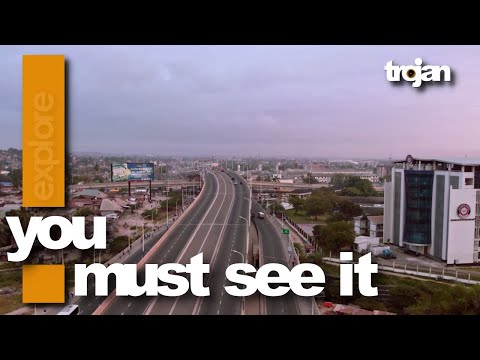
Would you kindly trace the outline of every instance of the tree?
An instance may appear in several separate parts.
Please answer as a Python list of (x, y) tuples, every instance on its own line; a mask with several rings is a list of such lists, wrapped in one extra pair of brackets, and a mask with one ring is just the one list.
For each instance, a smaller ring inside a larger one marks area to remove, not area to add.
[(319, 196), (309, 196), (305, 201), (304, 206), (306, 213), (310, 216), (314, 216), (315, 220), (317, 220), (319, 216), (331, 211), (332, 209), (332, 203), (330, 199), (326, 196), (323, 197)]
[(295, 215), (297, 214), (298, 210), (299, 210), (303, 209), (305, 202), (305, 200), (300, 198), (301, 197), (294, 196), (290, 196), (289, 199), (289, 203), (294, 207), (294, 211)]
[(9, 176), (12, 182), (12, 184), (14, 187), (14, 188), (18, 189), (22, 187), (22, 170), (20, 169), (15, 169), (10, 172)]
[(314, 235), (318, 245), (325, 247), (330, 250), (339, 251), (344, 248), (351, 247), (353, 244), (355, 237), (354, 229), (351, 222), (341, 221), (337, 222), (333, 222), (326, 225), (316, 225), (313, 230)]
[(94, 166), (94, 171), (97, 172), (99, 171), (99, 166), (97, 162)]
[(350, 200), (346, 199), (342, 199), (338, 202), (337, 209), (337, 210), (344, 214), (347, 220), (352, 220), (354, 216), (359, 216), (363, 214), (363, 211), (360, 205), (354, 203)]
[(273, 216), (274, 215), (277, 213), (281, 212), (285, 213), (285, 209), (281, 203), (277, 201), (273, 202), (272, 201), (271, 207)]

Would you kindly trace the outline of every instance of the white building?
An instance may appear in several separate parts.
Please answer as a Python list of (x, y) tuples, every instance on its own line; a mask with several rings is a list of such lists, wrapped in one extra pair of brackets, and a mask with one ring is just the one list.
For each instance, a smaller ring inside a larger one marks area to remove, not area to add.
[(371, 247), (377, 246), (381, 243), (379, 238), (374, 238), (367, 236), (357, 236), (354, 241), (354, 251), (358, 252), (359, 253), (366, 253), (370, 251)]
[(480, 220), (480, 160), (466, 159), (415, 159), (408, 155), (406, 160), (395, 161), (392, 171), (392, 181), (385, 183), (384, 197), (384, 242), (389, 242), (405, 248), (446, 261), (447, 264), (467, 264), (479, 262)]

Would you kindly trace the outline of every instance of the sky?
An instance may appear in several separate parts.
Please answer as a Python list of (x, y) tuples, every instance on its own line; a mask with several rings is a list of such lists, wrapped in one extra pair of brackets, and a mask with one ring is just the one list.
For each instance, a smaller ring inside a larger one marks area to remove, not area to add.
[[(68, 62), (69, 150), (75, 152), (125, 153), (191, 156), (217, 155), (348, 158), (386, 158), (403, 159), (408, 154), (418, 157), (480, 157), (480, 46), (263, 46), (36, 46), (0, 46), (0, 149), (21, 148), (22, 91), (22, 54), (64, 54)], [(440, 85), (428, 83), (419, 91), (408, 84), (395, 86), (387, 81), (384, 66), (390, 60), (399, 65), (412, 65), (418, 56), (430, 65), (450, 65), (454, 82)]]

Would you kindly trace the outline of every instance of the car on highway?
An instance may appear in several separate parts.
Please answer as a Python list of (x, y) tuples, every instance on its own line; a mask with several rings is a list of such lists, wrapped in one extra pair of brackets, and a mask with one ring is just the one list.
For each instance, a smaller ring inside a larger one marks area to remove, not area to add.
[(263, 219), (265, 216), (266, 215), (262, 212), (258, 212), (258, 218)]
[(233, 184), (236, 185), (239, 183), (236, 181), (235, 180)]

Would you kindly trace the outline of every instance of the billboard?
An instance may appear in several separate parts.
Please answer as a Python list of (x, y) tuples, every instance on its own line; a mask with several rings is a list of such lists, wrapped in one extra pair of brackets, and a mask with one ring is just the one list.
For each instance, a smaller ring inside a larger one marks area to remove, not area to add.
[(138, 181), (145, 181), (154, 180), (154, 163), (115, 163), (111, 165), (111, 174), (112, 182)]

